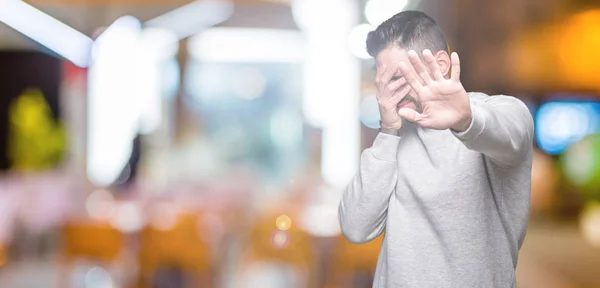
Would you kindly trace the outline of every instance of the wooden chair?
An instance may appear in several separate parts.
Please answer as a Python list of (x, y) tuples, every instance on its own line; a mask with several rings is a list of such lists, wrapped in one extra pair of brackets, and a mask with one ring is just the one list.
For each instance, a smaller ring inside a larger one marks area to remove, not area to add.
[(73, 263), (78, 260), (82, 259), (94, 261), (104, 266), (109, 267), (117, 262), (125, 249), (125, 239), (123, 234), (118, 230), (106, 222), (90, 221), (69, 221), (63, 227), (61, 233), (62, 238), (61, 267), (61, 280), (60, 287), (68, 287), (67, 282), (67, 274), (71, 272)]
[(335, 249), (329, 266), (327, 270), (328, 274), (326, 281), (328, 287), (353, 287), (354, 277), (359, 274), (373, 274), (376, 268), (379, 254), (383, 239), (383, 234), (373, 240), (364, 244), (354, 244), (347, 240), (343, 235), (339, 235), (336, 240)]
[(7, 253), (7, 249), (4, 243), (0, 242), (0, 269), (7, 263), (8, 259)]
[(186, 213), (179, 215), (173, 227), (162, 230), (150, 225), (146, 226), (142, 231), (140, 237), (140, 248), (138, 258), (140, 273), (140, 277), (138, 287), (149, 287), (153, 275), (161, 268), (173, 267), (180, 269), (188, 275), (192, 275), (192, 280), (186, 285), (189, 287), (214, 287), (211, 270), (213, 270), (211, 248), (201, 239), (200, 234), (202, 229), (198, 214), (192, 213)]
[(271, 213), (258, 219), (250, 230), (249, 236), (247, 240), (246, 247), (241, 264), (242, 271), (250, 267), (255, 263), (273, 263), (292, 267), (297, 270), (300, 277), (298, 277), (306, 283), (301, 287), (316, 287), (316, 281), (317, 269), (315, 259), (315, 253), (311, 237), (305, 232), (292, 223), (291, 227), (285, 231), (279, 230), (276, 224), (276, 219), (283, 213)]

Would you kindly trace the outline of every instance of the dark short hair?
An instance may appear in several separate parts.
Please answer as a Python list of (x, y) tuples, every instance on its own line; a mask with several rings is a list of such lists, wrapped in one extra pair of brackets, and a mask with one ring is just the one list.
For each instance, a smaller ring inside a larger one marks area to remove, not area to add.
[(396, 45), (404, 49), (410, 50), (414, 50), (418, 52), (428, 49), (435, 53), (442, 50), (448, 52), (448, 45), (441, 29), (434, 19), (422, 12), (418, 11), (404, 11), (395, 15), (381, 24), (373, 31), (369, 33), (366, 41), (367, 51), (372, 57), (376, 57), (381, 51), (393, 45)]

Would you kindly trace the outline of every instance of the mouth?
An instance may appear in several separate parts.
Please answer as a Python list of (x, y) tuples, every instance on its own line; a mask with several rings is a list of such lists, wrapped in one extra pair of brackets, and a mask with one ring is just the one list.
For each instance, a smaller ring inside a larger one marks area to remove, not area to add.
[(420, 113), (422, 113), (422, 107), (420, 101), (419, 101), (414, 97), (410, 95), (406, 95), (397, 105), (397, 109), (406, 108), (408, 108), (413, 109)]
[(401, 108), (405, 108), (409, 106), (412, 106), (410, 105), (414, 103), (411, 101), (402, 101), (396, 106), (400, 109)]
[(407, 96), (401, 100), (398, 104), (397, 107), (398, 109), (403, 108), (409, 107), (410, 106), (415, 105), (415, 101), (414, 100), (409, 97), (411, 96)]

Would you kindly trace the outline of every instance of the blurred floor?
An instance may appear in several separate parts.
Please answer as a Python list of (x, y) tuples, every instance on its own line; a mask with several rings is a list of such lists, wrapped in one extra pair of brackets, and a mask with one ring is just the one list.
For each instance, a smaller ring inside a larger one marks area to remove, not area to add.
[[(532, 223), (529, 228), (526, 240), (520, 253), (519, 264), (517, 275), (519, 288), (589, 288), (600, 287), (600, 278), (598, 274), (600, 263), (600, 250), (592, 247), (583, 241), (576, 226), (572, 224), (564, 224)], [(52, 261), (25, 262), (7, 266), (0, 274), (0, 287), (9, 288), (57, 287), (56, 282), (58, 278), (57, 267)]]
[(53, 288), (58, 286), (59, 272), (58, 265), (54, 262), (56, 261), (47, 260), (43, 261), (25, 261), (22, 263), (16, 263), (5, 267), (0, 274), (0, 287), (13, 288), (33, 288), (42, 287)]
[(535, 288), (539, 287), (550, 288), (591, 288), (600, 287), (600, 249), (595, 249), (583, 240), (577, 226), (572, 224), (564, 224), (532, 223), (528, 230), (526, 239), (520, 253), (517, 275), (519, 282), (519, 288)]

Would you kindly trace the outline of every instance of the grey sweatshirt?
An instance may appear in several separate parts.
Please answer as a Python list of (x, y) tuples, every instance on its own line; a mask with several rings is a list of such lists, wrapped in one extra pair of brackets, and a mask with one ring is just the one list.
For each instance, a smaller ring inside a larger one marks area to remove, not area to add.
[(343, 234), (353, 243), (364, 243), (372, 240), (385, 231), (383, 244), (380, 251), (373, 287), (400, 287), (505, 288), (516, 287), (515, 273), (519, 251), (524, 239), (528, 221), (532, 159), (533, 119), (524, 103), (511, 96), (490, 96), (480, 93), (469, 93), (473, 117), (469, 128), (463, 132), (424, 129), (406, 121), (400, 131), (400, 137), (379, 133), (371, 147), (363, 151), (359, 171), (343, 194), (339, 207), (339, 220)]

